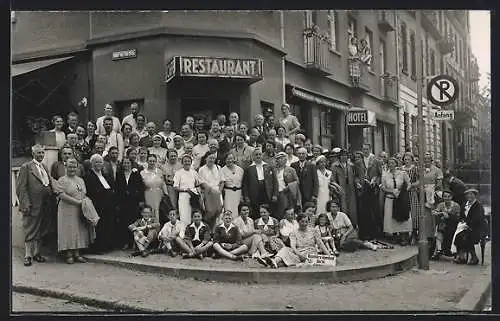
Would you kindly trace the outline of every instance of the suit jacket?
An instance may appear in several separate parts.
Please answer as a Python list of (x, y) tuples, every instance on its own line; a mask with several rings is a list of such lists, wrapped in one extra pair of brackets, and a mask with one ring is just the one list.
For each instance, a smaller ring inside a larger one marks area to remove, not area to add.
[(382, 165), (379, 160), (378, 160), (373, 156), (374, 157), (369, 157), (369, 161), (368, 168), (366, 166), (363, 159), (362, 163), (360, 166), (366, 173), (366, 177), (370, 182), (374, 177), (377, 184), (380, 184), (382, 173)]
[[(140, 138), (139, 142), (139, 146), (144, 147), (153, 147), (153, 140), (151, 136), (147, 135), (147, 136)], [(166, 148), (168, 148), (167, 144), (164, 138), (162, 137), (161, 147)]]
[(144, 202), (144, 196), (145, 186), (142, 178), (140, 174), (140, 171), (136, 170), (137, 171), (132, 170), (128, 183), (127, 183), (124, 172), (121, 169), (117, 171), (116, 181), (116, 185), (117, 193), (120, 205), (125, 203), (128, 204), (134, 203), (137, 206), (139, 202)]
[(483, 231), (485, 220), (484, 211), (484, 207), (476, 200), (474, 204), (471, 207), (469, 211), (467, 216), (465, 216), (465, 204), (462, 208), (461, 219), (469, 226), (471, 233), (471, 241), (475, 244), (479, 243)]
[(93, 170), (89, 170), (86, 174), (84, 179), (87, 190), (87, 195), (92, 201), (100, 217), (102, 218), (106, 216), (114, 216), (116, 209), (116, 186), (115, 182), (109, 174), (103, 171), (102, 173), (106, 180), (110, 186), (111, 190), (106, 190), (102, 185), (99, 179)]
[(234, 138), (234, 136), (232, 140), (234, 141), (230, 142), (226, 137), (221, 141), (219, 143), (219, 151), (224, 155), (226, 155), (234, 146), (235, 145)]
[[(105, 159), (102, 170), (103, 174), (107, 175), (106, 179), (111, 178), (115, 183), (116, 181), (116, 179), (113, 174), (113, 169), (111, 164), (112, 163), (106, 160)], [(116, 176), (118, 176), (119, 166), (117, 163), (116, 174)]]
[(295, 162), (290, 165), (296, 172), (299, 179), (299, 182), (302, 199), (303, 202), (307, 202), (311, 201), (313, 196), (316, 197), (318, 196), (318, 177), (316, 167), (311, 161), (306, 161), (304, 166), (301, 170), (300, 166), (300, 162)]
[[(258, 199), (259, 192), (258, 179), (256, 166), (257, 165), (253, 164), (246, 169), (244, 173), (243, 180), (243, 194), (245, 198), (249, 198), (252, 202)], [(270, 201), (274, 197), (278, 198), (278, 183), (276, 173), (270, 165), (263, 163), (264, 177), (264, 181), (265, 191), (268, 198)]]
[(46, 166), (43, 163), (42, 165), (46, 172), (49, 180), (49, 186), (47, 187), (43, 185), (42, 180), (35, 162), (32, 160), (21, 166), (18, 177), (16, 189), (19, 202), (19, 209), (22, 210), (30, 208), (29, 215), (32, 216), (39, 216), (45, 209), (43, 207), (47, 202), (47, 198), (53, 197), (53, 188), (56, 183), (50, 175), (50, 173)]

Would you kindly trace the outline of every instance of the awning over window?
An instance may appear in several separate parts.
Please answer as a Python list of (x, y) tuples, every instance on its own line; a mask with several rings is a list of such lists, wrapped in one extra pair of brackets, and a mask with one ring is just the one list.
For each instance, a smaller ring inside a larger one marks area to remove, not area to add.
[(36, 70), (41, 69), (54, 64), (73, 58), (73, 56), (69, 56), (69, 57), (58, 58), (46, 60), (42, 60), (38, 61), (15, 64), (11, 66), (11, 77), (13, 77), (31, 72)]
[(297, 97), (311, 102), (317, 104), (336, 109), (343, 111), (347, 110), (349, 104), (314, 92), (296, 87), (292, 85), (291, 90), (292, 95)]

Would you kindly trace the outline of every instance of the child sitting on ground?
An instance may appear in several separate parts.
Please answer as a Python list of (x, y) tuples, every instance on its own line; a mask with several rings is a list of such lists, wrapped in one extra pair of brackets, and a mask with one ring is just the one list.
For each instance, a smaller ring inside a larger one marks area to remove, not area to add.
[(188, 250), (183, 256), (184, 259), (191, 258), (195, 257), (201, 260), (203, 259), (205, 254), (212, 248), (213, 244), (211, 240), (211, 235), (210, 230), (207, 224), (202, 221), (202, 215), (200, 211), (197, 210), (193, 212), (192, 219), (193, 222), (186, 228), (184, 242), (187, 247), (186, 249)]
[(181, 248), (187, 249), (187, 246), (183, 240), (185, 235), (185, 225), (178, 219), (178, 215), (176, 210), (170, 210), (168, 216), (169, 222), (165, 223), (163, 227), (158, 235), (158, 239), (160, 240), (160, 250), (170, 256), (172, 257), (176, 257)]
[(133, 232), (134, 242), (139, 250), (131, 254), (134, 256), (140, 255), (143, 257), (147, 257), (150, 253), (148, 248), (153, 242), (156, 238), (160, 224), (156, 220), (152, 214), (152, 207), (148, 205), (142, 205), (141, 212), (142, 218), (137, 220), (133, 223), (128, 226), (129, 230)]
[(331, 253), (324, 253), (327, 254), (331, 254), (337, 256), (339, 256), (339, 252), (336, 248), (333, 236), (332, 237), (331, 228), (328, 219), (328, 217), (326, 213), (321, 213), (317, 218), (316, 223), (315, 230), (319, 233), (322, 240), (326, 247), (330, 252)]

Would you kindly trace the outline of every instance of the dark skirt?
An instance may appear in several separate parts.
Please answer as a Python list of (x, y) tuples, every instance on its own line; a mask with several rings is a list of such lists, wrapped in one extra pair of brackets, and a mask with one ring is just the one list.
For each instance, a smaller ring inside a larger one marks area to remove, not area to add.
[(375, 228), (377, 225), (377, 220), (378, 196), (374, 193), (373, 193), (369, 184), (364, 184), (357, 192), (358, 225), (359, 229), (359, 238), (362, 240), (370, 240), (375, 239), (378, 235), (377, 228)]
[(98, 251), (109, 251), (118, 246), (120, 240), (116, 233), (118, 226), (117, 227), (116, 208), (115, 194), (112, 190), (107, 190), (95, 200), (92, 200), (100, 219), (95, 228), (96, 234), (96, 239), (93, 247)]
[(462, 231), (456, 235), (454, 244), (459, 252), (467, 251), (471, 251), (474, 250), (474, 242), (472, 236), (471, 230), (469, 229), (465, 229), (467, 230)]

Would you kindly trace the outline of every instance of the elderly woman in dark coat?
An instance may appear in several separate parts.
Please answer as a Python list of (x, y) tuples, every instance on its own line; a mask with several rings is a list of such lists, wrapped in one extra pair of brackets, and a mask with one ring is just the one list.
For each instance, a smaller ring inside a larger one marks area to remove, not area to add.
[[(467, 201), (461, 214), (460, 221), (457, 227), (452, 244), (452, 253), (456, 247), (457, 255), (454, 262), (458, 264), (478, 265), (479, 261), (475, 251), (474, 245), (479, 243), (481, 238), (481, 233), (483, 232), (485, 220), (484, 213), (484, 209), (477, 199), (478, 190), (473, 189), (467, 189), (465, 193)], [(470, 255), (470, 260), (468, 263), (466, 258)]]
[(93, 154), (90, 159), (90, 169), (85, 176), (85, 184), (87, 188), (87, 196), (91, 199), (100, 218), (100, 220), (96, 227), (96, 238), (95, 242), (91, 248), (98, 254), (105, 252), (111, 251), (117, 243), (116, 236), (116, 188), (114, 179), (102, 171), (104, 162), (102, 156), (98, 154)]

